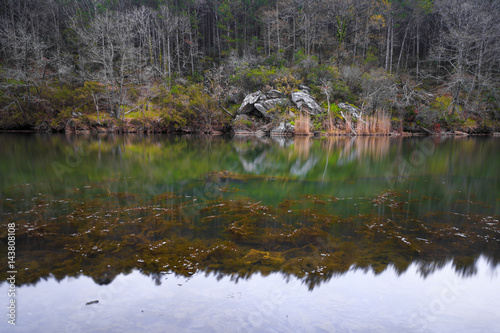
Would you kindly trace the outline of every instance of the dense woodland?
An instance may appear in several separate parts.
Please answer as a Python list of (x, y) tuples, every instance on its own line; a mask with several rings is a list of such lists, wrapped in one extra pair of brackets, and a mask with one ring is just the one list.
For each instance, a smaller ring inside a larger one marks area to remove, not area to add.
[[(302, 84), (311, 87), (311, 93), (327, 112), (310, 120), (313, 131), (325, 132), (343, 126), (345, 120), (336, 105), (343, 101), (359, 108), (366, 115), (381, 114), (390, 119), (393, 129), (437, 132), (458, 129), (473, 133), (497, 131), (500, 118), (500, 0), (176, 0), (0, 0), (0, 129), (66, 130), (76, 127), (90, 128), (98, 126), (111, 127), (135, 124), (143, 129), (173, 131), (229, 131), (234, 124), (232, 118), (246, 94), (258, 90), (292, 91)], [(298, 113), (282, 110), (282, 118), (293, 117)]]

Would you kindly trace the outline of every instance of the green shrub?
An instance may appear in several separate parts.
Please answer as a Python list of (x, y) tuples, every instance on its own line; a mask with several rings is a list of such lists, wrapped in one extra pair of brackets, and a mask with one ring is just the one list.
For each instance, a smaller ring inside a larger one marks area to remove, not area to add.
[(229, 116), (221, 110), (215, 99), (210, 94), (209, 96), (202, 83), (192, 84), (186, 87), (182, 85), (173, 85), (170, 90), (163, 88), (159, 88), (159, 97), (152, 100), (161, 119), (162, 126), (175, 130), (188, 125), (192, 128), (202, 131), (206, 129), (223, 129), (229, 122)]
[(333, 102), (330, 106), (330, 115), (331, 115), (337, 118), (341, 118), (341, 110), (339, 106), (338, 108), (338, 105), (334, 103)]
[(324, 81), (328, 81), (337, 83), (339, 79), (339, 72), (337, 67), (323, 64), (310, 69), (306, 75), (306, 79), (305, 82), (310, 85), (321, 85)]
[(452, 97), (448, 95), (444, 95), (436, 97), (435, 101), (431, 104), (431, 107), (437, 111), (444, 113), (451, 109)]
[(252, 128), (252, 123), (250, 119), (246, 117), (240, 116), (234, 121), (233, 122), (233, 128), (238, 129), (248, 129)]
[(305, 54), (303, 49), (299, 49), (294, 56), (294, 60), (293, 69), (295, 73), (297, 73), (302, 81), (307, 81), (310, 74), (312, 79), (317, 78), (318, 80), (321, 75), (318, 71), (313, 72), (318, 66), (318, 58), (315, 56), (308, 56)]
[(277, 77), (272, 81), (272, 85), (278, 90), (286, 94), (290, 93), (299, 86), (302, 82), (302, 81), (297, 79), (293, 76), (290, 74), (286, 74), (285, 72), (281, 72), (284, 74)]
[(274, 79), (278, 78), (277, 69), (273, 67), (268, 67), (260, 66), (257, 68), (251, 69), (247, 68), (231, 76), (232, 83), (241, 87), (246, 90), (250, 91), (254, 91), (258, 90), (267, 85), (271, 85)]

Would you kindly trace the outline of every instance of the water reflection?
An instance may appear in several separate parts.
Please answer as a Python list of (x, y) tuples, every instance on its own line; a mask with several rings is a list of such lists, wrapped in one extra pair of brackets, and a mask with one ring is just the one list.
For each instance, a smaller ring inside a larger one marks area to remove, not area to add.
[[(288, 171), (290, 176), (295, 176), (299, 178), (307, 178), (321, 160), (326, 168), (321, 176), (323, 181), (329, 164), (334, 161), (336, 166), (341, 166), (358, 161), (368, 161), (366, 160), (380, 161), (388, 155), (390, 144), (401, 144), (401, 139), (392, 140), (387, 137), (342, 137), (316, 138), (306, 137), (288, 138), (236, 138), (233, 143), (245, 172), (255, 174), (272, 174), (282, 171)], [(284, 154), (287, 162), (277, 161), (277, 157)]]
[[(499, 157), (496, 139), (457, 140), (438, 138), (414, 139), (378, 137), (356, 138), (272, 138), (231, 139), (214, 137), (198, 138), (132, 135), (126, 136), (108, 135), (94, 136), (57, 135), (15, 136), (0, 135), (0, 171), (3, 176), (0, 181), (0, 211), (3, 223), (16, 222), (18, 244), (17, 263), (25, 270), (18, 277), (19, 284), (33, 284), (52, 275), (59, 280), (69, 276), (88, 275), (98, 284), (109, 284), (119, 274), (138, 269), (145, 273), (159, 276), (171, 272), (188, 277), (198, 272), (207, 272), (244, 280), (258, 273), (264, 275), (278, 272), (301, 280), (312, 290), (335, 276), (343, 275), (354, 266), (378, 274), (391, 267), (400, 275), (413, 264), (425, 278), (450, 261), (458, 275), (475, 275), (477, 259), (482, 255), (495, 267), (500, 257), (499, 240)], [(0, 251), (6, 252), (6, 228), (2, 228)], [(5, 280), (5, 272), (0, 272), (0, 279)]]
[[(483, 257), (477, 262), (478, 272), (473, 278), (458, 278), (450, 264), (436, 271), (432, 276), (424, 279), (418, 277), (418, 267), (412, 264), (404, 275), (398, 275), (391, 266), (379, 276), (353, 269), (329, 283), (321, 285), (311, 291), (299, 279), (275, 273), (264, 276), (253, 274), (251, 278), (236, 282), (231, 277), (200, 273), (187, 277), (170, 274), (146, 275), (136, 271), (119, 275), (110, 285), (97, 285), (89, 278), (83, 276), (56, 281), (52, 277), (35, 285), (18, 287), (18, 295), (20, 316), (16, 326), (16, 332), (37, 332), (42, 326), (46, 331), (59, 332), (91, 332), (104, 330), (108, 332), (137, 332), (147, 327), (149, 332), (189, 332), (193, 331), (214, 332), (257, 332), (270, 331), (295, 332), (364, 332), (368, 331), (415, 332), (467, 332), (471, 331), (494, 332), (498, 326), (497, 319), (499, 280)], [(7, 331), (11, 329), (5, 321), (0, 321), (0, 330)], [(7, 294), (6, 285), (1, 285), (0, 293)], [(95, 300), (100, 302), (90, 305), (85, 304)]]
[[(82, 274), (91, 276), (97, 284), (109, 284), (116, 275), (137, 268), (148, 274), (159, 274), (171, 272), (189, 277), (199, 271), (213, 272), (245, 279), (256, 273), (267, 275), (273, 272), (280, 272), (300, 278), (312, 289), (323, 282), (346, 272), (354, 265), (380, 274), (391, 264), (400, 275), (414, 262), (424, 277), (451, 260), (457, 272), (462, 275), (474, 275), (476, 259), (483, 254), (492, 264), (497, 265), (500, 255), (499, 242), (500, 226), (498, 218), (475, 213), (463, 214), (436, 212), (418, 218), (414, 216), (407, 218), (405, 194), (394, 191), (381, 193), (374, 197), (356, 201), (358, 205), (366, 208), (364, 213), (342, 217), (334, 214), (336, 207), (342, 206), (347, 199), (330, 196), (304, 195), (301, 200), (286, 200), (275, 206), (265, 205), (235, 193), (223, 192), (215, 200), (201, 200), (188, 196), (167, 192), (145, 201), (124, 193), (107, 193), (102, 187), (87, 185), (87, 189), (98, 194), (86, 200), (35, 198), (30, 210), (4, 214), (5, 223), (16, 223), (18, 248), (17, 266), (25, 268), (19, 279), (20, 284), (34, 283), (53, 274), (57, 279)], [(15, 199), (3, 203), (4, 207), (16, 206)], [(238, 177), (224, 173), (224, 177)]]

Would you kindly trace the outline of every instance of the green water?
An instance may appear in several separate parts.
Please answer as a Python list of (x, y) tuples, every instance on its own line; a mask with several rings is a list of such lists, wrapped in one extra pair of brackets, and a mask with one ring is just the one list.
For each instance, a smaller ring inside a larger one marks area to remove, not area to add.
[[(265, 273), (280, 271), (305, 279), (312, 288), (318, 283), (355, 265), (381, 272), (392, 264), (402, 273), (414, 261), (422, 262), (422, 267), (438, 267), (453, 259), (458, 272), (472, 273), (476, 259), (483, 254), (496, 263), (499, 257), (499, 241), (500, 190), (498, 173), (500, 162), (498, 139), (441, 137), (415, 138), (361, 137), (275, 139), (203, 137), (129, 136), (22, 135), (4, 134), (0, 136), (1, 157), (0, 210), (5, 224), (16, 223), (18, 246), (18, 265), (25, 266), (25, 272), (17, 278), (20, 283), (34, 282), (51, 274), (60, 278), (82, 274), (91, 276), (99, 283), (109, 283), (117, 274), (137, 268), (147, 272), (173, 271), (187, 276), (203, 269), (244, 276), (259, 271)], [(2, 244), (5, 248), (7, 232), (4, 227)]]
[[(306, 331), (337, 330), (366, 331), (378, 327), (380, 331), (408, 329), (412, 331), (454, 331), (462, 327), (474, 328), (477, 320), (467, 315), (471, 304), (483, 315), (483, 328), (488, 330), (497, 324), (491, 310), (499, 307), (497, 265), (500, 258), (500, 139), (439, 137), (417, 138), (359, 137), (289, 139), (113, 135), (93, 136), (36, 134), (0, 134), (0, 253), (7, 253), (9, 226), (15, 225), (15, 265), (19, 299), (20, 331), (29, 331), (41, 324), (53, 331), (74, 331), (74, 324), (91, 332), (99, 327), (112, 327), (121, 332), (148, 325), (134, 319), (125, 324), (119, 317), (136, 318), (148, 308), (147, 323), (180, 331), (218, 331), (221, 326), (228, 331), (292, 331), (297, 324)], [(68, 323), (46, 321), (52, 316), (46, 302), (57, 307)], [(325, 309), (351, 321), (321, 322)], [(0, 272), (0, 291), (7, 295), (9, 273), (5, 269)], [(100, 298), (98, 315), (85, 303)], [(234, 314), (234, 300), (243, 296), (255, 295), (237, 302), (242, 312)], [(172, 294), (172, 290), (190, 281), (192, 286)], [(110, 299), (101, 297), (105, 286), (112, 289)], [(469, 280), (447, 288), (456, 278)], [(345, 297), (334, 302), (328, 292)], [(202, 317), (195, 316), (208, 308), (213, 310)], [(435, 288), (445, 295), (436, 301)], [(383, 303), (385, 313), (374, 310)], [(302, 304), (308, 304), (310, 311), (303, 312)], [(261, 308), (269, 302), (272, 312)], [(154, 284), (144, 281), (144, 276), (150, 277)], [(278, 290), (281, 298), (270, 297)]]
[[(86, 185), (105, 186), (112, 192), (126, 192), (144, 198), (167, 192), (188, 193), (192, 191), (209, 198), (214, 187), (224, 185), (241, 190), (245, 196), (271, 204), (287, 199), (296, 199), (305, 194), (350, 197), (372, 196), (388, 189), (410, 189), (427, 196), (436, 196), (448, 205), (460, 199), (484, 202), (491, 206), (491, 213), (498, 214), (500, 150), (497, 138), (468, 138), (434, 137), (417, 139), (376, 137), (340, 138), (254, 139), (228, 139), (217, 137), (200, 138), (153, 136), (104, 136), (100, 137), (33, 134), (29, 135), (1, 134), (0, 139), (0, 194), (3, 199), (22, 192), (28, 195), (38, 192), (55, 198), (62, 197)], [(208, 177), (210, 173), (222, 171), (251, 176), (240, 180), (216, 179)]]

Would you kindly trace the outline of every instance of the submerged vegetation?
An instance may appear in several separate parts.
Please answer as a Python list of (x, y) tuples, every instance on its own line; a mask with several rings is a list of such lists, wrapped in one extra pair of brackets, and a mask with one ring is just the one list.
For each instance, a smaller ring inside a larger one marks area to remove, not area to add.
[[(477, 257), (484, 256), (495, 266), (500, 258), (500, 213), (497, 170), (499, 162), (497, 138), (468, 138), (436, 137), (421, 139), (397, 137), (273, 138), (240, 138), (231, 140), (221, 137), (152, 136), (106, 134), (97, 136), (32, 134), (16, 135), (3, 133), (0, 137), (0, 174), (9, 176), (0, 178), (0, 226), (15, 222), (17, 282), (30, 285), (50, 276), (61, 279), (67, 276), (88, 275), (101, 284), (109, 283), (119, 274), (136, 270), (153, 275), (173, 273), (189, 276), (197, 272), (210, 272), (239, 279), (257, 273), (266, 274), (277, 272), (298, 277), (311, 288), (354, 267), (379, 273), (390, 267), (401, 273), (414, 263), (424, 277), (451, 260), (459, 274), (473, 274)], [(0, 233), (0, 251), (7, 251), (7, 227)]]
[[(409, 205), (422, 205), (439, 199), (418, 196), (415, 192), (410, 201), (407, 194), (396, 191), (384, 191), (371, 198), (361, 198), (355, 201), (360, 208), (359, 214), (340, 215), (338, 209), (348, 199), (325, 195), (303, 195), (300, 200), (285, 200), (275, 205), (267, 205), (238, 194), (237, 183), (249, 181), (248, 177), (226, 172), (224, 176), (232, 185), (221, 188), (219, 197), (207, 200), (177, 193), (167, 192), (144, 201), (132, 194), (111, 192), (104, 186), (89, 183), (86, 187), (94, 194), (83, 202), (77, 198), (54, 199), (40, 193), (28, 202), (20, 198), (1, 199), (4, 224), (12, 222), (16, 223), (17, 266), (24, 268), (18, 277), (19, 284), (30, 284), (52, 275), (59, 280), (67, 276), (89, 275), (99, 284), (109, 284), (116, 275), (137, 269), (146, 274), (161, 274), (174, 273), (186, 276), (202, 271), (245, 278), (254, 273), (280, 272), (301, 278), (311, 288), (333, 276), (347, 272), (352, 266), (380, 273), (390, 265), (402, 274), (412, 262), (419, 265), (421, 274), (425, 276), (451, 259), (457, 271), (466, 275), (474, 273), (474, 261), (481, 255), (486, 255), (495, 266), (500, 259), (500, 217), (483, 215), (470, 210), (464, 213), (431, 211), (419, 217), (408, 213)], [(0, 249), (6, 247), (6, 232), (4, 227)], [(483, 205), (479, 201), (468, 205)]]

